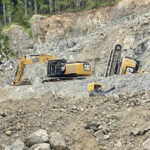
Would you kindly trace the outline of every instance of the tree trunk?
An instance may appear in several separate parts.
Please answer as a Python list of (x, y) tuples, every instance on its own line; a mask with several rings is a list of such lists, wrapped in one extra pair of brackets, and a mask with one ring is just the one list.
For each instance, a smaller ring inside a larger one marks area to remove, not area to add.
[(6, 6), (3, 2), (3, 16), (4, 24), (5, 26), (7, 22), (6, 21)]
[(11, 23), (11, 13), (9, 12), (8, 18), (8, 22)]
[(28, 16), (27, 5), (27, 0), (24, 0), (25, 8), (25, 15)]
[(49, 0), (49, 13), (52, 14), (53, 10), (53, 0)]
[(75, 0), (75, 2), (76, 8), (80, 8), (81, 6), (81, 0)]
[(59, 1), (61, 0), (55, 0), (55, 13), (56, 11), (60, 12), (60, 6)]
[(34, 13), (37, 14), (37, 0), (34, 0)]

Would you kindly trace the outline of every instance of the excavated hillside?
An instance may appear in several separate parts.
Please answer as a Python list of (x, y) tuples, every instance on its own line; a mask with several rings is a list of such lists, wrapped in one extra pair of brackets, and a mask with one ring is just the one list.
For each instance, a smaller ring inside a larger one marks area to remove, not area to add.
[[(11, 26), (3, 31), (10, 37), (11, 41), (10, 45), (13, 50), (20, 54), (43, 54), (48, 53), (54, 55), (58, 58), (66, 58), (68, 61), (79, 60), (89, 61), (93, 66), (93, 72), (96, 77), (103, 76), (106, 69), (109, 54), (114, 47), (118, 43), (122, 45), (123, 49), (122, 55), (135, 58), (142, 62), (142, 66), (141, 70), (148, 71), (150, 70), (149, 62), (150, 56), (149, 50), (150, 48), (150, 11), (150, 0), (123, 0), (117, 5), (113, 7), (106, 7), (93, 10), (87, 12), (75, 13), (67, 13), (60, 15), (55, 15), (51, 17), (35, 16), (32, 17), (31, 22), (33, 34), (33, 38), (30, 38), (29, 34), (25, 32), (22, 27), (15, 25)], [(46, 67), (33, 65), (29, 66), (24, 77), (29, 77), (32, 81), (37, 75), (37, 77), (46, 75)], [(15, 73), (16, 67), (16, 62), (14, 65), (12, 62), (10, 66), (8, 62), (9, 69), (8, 67), (7, 70), (14, 70), (5, 76), (5, 81), (10, 83), (10, 79), (11, 80)], [(37, 73), (37, 69), (39, 70)]]
[[(47, 17), (39, 15), (33, 16), (30, 21), (32, 27), (33, 37), (30, 37), (29, 33), (25, 32), (21, 26), (13, 25), (3, 30), (4, 34), (8, 35), (10, 39), (10, 48), (14, 50), (19, 56), (22, 54), (51, 54), (59, 58), (64, 58), (70, 61), (88, 61), (92, 64), (93, 70), (93, 75), (82, 80), (75, 80), (52, 82), (41, 84), (41, 77), (46, 76), (47, 64), (28, 65), (25, 70), (24, 77), (31, 80), (32, 85), (16, 86), (12, 85), (19, 60), (14, 58), (8, 61), (4, 60), (0, 67), (0, 150), (36, 150), (45, 145), (40, 145), (40, 143), (47, 143), (48, 148), (41, 148), (41, 150), (110, 150), (150, 150), (150, 112), (149, 108), (150, 104), (150, 32), (150, 0), (123, 0), (113, 7), (105, 7), (89, 11), (74, 13), (68, 13)], [(147, 73), (103, 77), (107, 66), (108, 57), (116, 44), (122, 44), (122, 57), (125, 56), (131, 57), (141, 61), (141, 71), (146, 71)], [(104, 96), (90, 97), (87, 88), (89, 83), (94, 81), (98, 82), (105, 86), (106, 91), (115, 85), (114, 90)], [(37, 136), (29, 140), (27, 137), (39, 129), (44, 129), (43, 134)], [(53, 142), (51, 133), (55, 131), (61, 133), (63, 137), (57, 133)], [(32, 148), (30, 143), (39, 144)], [(53, 147), (56, 140), (57, 146)], [(16, 142), (17, 138), (22, 141)], [(47, 140), (43, 141), (45, 135)]]

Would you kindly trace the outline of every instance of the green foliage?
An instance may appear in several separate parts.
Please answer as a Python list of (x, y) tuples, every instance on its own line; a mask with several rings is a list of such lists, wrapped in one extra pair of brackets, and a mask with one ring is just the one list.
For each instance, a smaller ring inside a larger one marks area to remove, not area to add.
[(37, 0), (39, 7), (39, 11), (42, 15), (43, 12), (44, 14), (49, 12), (49, 7), (48, 3), (43, 0), (39, 0), (38, 2)]
[(87, 2), (85, 8), (87, 10), (89, 10), (95, 8), (106, 6), (112, 6), (116, 4), (116, 2), (120, 1), (118, 0), (87, 0)]
[(6, 16), (8, 16), (14, 12), (14, 8), (11, 0), (6, 0), (7, 9), (6, 14)]
[[(51, 15), (53, 14), (71, 11), (69, 12), (77, 11), (88, 10), (104, 6), (113, 6), (113, 5), (122, 0), (50, 0), (53, 2), (51, 7), (53, 11), (52, 12), (51, 14), (50, 13), (50, 9), (49, 0), (36, 0), (37, 2), (37, 9), (38, 13), (46, 15), (49, 14)], [(26, 21), (27, 20), (24, 15), (25, 15), (25, 5), (24, 0), (1, 0), (0, 3), (0, 19), (3, 15), (3, 2), (6, 6), (6, 15), (7, 17), (11, 15), (13, 23), (14, 22), (20, 22), (25, 26), (27, 26), (26, 22), (24, 22), (24, 20)], [(28, 16), (30, 19), (34, 13), (34, 0), (27, 0), (27, 8)], [(3, 21), (3, 19), (0, 20), (1, 21)]]
[(1, 59), (0, 57), (1, 60), (6, 59), (7, 59), (8, 61), (9, 57), (15, 56), (15, 55), (11, 49), (9, 47), (9, 40), (8, 36), (4, 35), (1, 33), (0, 36), (0, 55)]
[(9, 37), (5, 35), (2, 34), (2, 31), (3, 27), (1, 23), (0, 25), (0, 58), (1, 60), (5, 59), (9, 59), (9, 57), (16, 56), (14, 52), (10, 49), (9, 44)]
[(28, 16), (26, 16), (24, 12), (25, 12), (24, 8), (24, 4), (22, 0), (17, 0), (18, 3), (16, 9), (15, 16), (17, 16), (15, 20), (16, 23), (24, 28), (24, 31), (29, 33), (30, 37), (32, 37), (31, 25), (30, 24), (28, 18), (29, 20)]
[(24, 28), (24, 32), (30, 33), (29, 34), (30, 38), (33, 37), (32, 31), (31, 28), (31, 24), (29, 22), (28, 18), (25, 16), (24, 16), (18, 20), (17, 21), (18, 24)]
[(2, 29), (3, 27), (1, 23), (0, 24), (0, 35), (2, 33)]

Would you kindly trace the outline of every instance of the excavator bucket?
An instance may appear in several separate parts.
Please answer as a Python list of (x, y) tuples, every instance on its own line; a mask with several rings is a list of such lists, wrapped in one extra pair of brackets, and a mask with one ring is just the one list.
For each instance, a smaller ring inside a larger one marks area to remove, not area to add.
[(120, 70), (121, 62), (121, 52), (122, 48), (121, 45), (116, 45), (114, 49), (112, 50), (110, 55), (109, 58), (106, 71), (105, 73), (105, 77), (111, 76), (115, 74), (119, 74)]

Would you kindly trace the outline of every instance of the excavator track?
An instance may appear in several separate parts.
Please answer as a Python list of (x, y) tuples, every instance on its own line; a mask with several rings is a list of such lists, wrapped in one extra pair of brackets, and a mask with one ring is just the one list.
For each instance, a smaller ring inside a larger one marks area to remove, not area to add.
[(42, 80), (42, 83), (49, 82), (63, 81), (74, 80), (82, 80), (86, 78), (84, 77), (44, 77), (46, 78)]
[(121, 45), (116, 45), (114, 49), (112, 50), (110, 55), (109, 58), (106, 71), (105, 73), (105, 77), (111, 76), (115, 74), (119, 74), (120, 70), (120, 68), (121, 62), (120, 64), (121, 60), (121, 52), (122, 48)]

